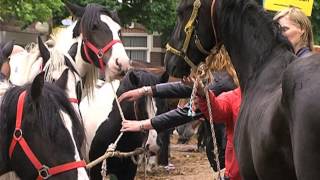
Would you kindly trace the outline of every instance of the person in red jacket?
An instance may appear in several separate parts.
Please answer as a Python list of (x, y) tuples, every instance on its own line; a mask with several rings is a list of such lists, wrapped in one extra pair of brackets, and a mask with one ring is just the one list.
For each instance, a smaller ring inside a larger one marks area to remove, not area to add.
[[(213, 121), (219, 123), (225, 123), (226, 126), (227, 142), (225, 153), (225, 179), (236, 180), (241, 180), (240, 175), (238, 163), (235, 154), (233, 139), (234, 130), (239, 110), (241, 102), (241, 92), (239, 87), (235, 89), (221, 94), (219, 96), (215, 96), (213, 92), (209, 90), (209, 98), (210, 98)], [(199, 87), (199, 92), (195, 103), (204, 115), (209, 119), (207, 104), (206, 100), (204, 96), (199, 94), (204, 94)]]

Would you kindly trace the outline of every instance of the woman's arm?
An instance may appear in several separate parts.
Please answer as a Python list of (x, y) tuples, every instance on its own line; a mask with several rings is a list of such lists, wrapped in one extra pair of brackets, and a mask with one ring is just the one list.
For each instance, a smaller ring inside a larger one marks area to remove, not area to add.
[(122, 94), (119, 98), (119, 102), (121, 102), (125, 100), (132, 101), (136, 100), (143, 96), (151, 96), (161, 98), (186, 98), (190, 97), (192, 92), (192, 88), (187, 85), (185, 85), (181, 82), (172, 82), (168, 83), (164, 83), (158, 84), (154, 86), (146, 86), (136, 89), (128, 91)]
[(194, 120), (197, 119), (203, 115), (200, 111), (197, 111), (195, 116), (191, 117), (192, 116), (188, 116), (188, 111), (189, 107), (186, 106), (182, 108), (178, 108), (162, 114), (155, 116), (154, 118), (141, 121), (131, 121), (127, 120), (123, 121), (122, 126), (122, 131), (140, 131), (145, 130), (154, 129), (158, 132), (160, 132), (189, 122)]
[(151, 87), (153, 94), (154, 97), (165, 98), (189, 98), (191, 95), (192, 91), (192, 87), (186, 85), (179, 81), (180, 82), (174, 82), (158, 84), (154, 86)]

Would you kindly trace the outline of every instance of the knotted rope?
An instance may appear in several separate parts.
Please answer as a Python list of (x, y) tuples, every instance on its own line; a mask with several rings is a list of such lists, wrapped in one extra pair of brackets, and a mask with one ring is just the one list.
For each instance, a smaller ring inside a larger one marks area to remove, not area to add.
[[(197, 70), (194, 82), (193, 89), (190, 99), (192, 100), (191, 103), (193, 102), (197, 93), (197, 89), (200, 88), (204, 88), (205, 95), (206, 99), (209, 116), (209, 119), (212, 138), (213, 142), (214, 150), (213, 152), (215, 157), (215, 161), (217, 166), (218, 175), (218, 179), (222, 179), (221, 172), (218, 149), (216, 137), (214, 129), (214, 126), (212, 113), (211, 104), (209, 96), (208, 82), (210, 82), (209, 79), (213, 78), (203, 69), (207, 68), (203, 66), (205, 65), (200, 65)], [(190, 103), (188, 114), (189, 116), (189, 111), (193, 112), (193, 109), (191, 104)], [(204, 80), (206, 81), (205, 86), (203, 82), (203, 81)], [(199, 80), (202, 79), (204, 79), (203, 80)]]

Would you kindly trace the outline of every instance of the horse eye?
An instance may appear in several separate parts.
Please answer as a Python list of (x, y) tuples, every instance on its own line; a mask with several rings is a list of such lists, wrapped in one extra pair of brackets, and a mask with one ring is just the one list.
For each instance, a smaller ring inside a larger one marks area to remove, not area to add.
[(119, 39), (121, 36), (121, 31), (119, 29), (118, 33)]
[(281, 29), (282, 32), (286, 32), (289, 28), (284, 26), (282, 26)]

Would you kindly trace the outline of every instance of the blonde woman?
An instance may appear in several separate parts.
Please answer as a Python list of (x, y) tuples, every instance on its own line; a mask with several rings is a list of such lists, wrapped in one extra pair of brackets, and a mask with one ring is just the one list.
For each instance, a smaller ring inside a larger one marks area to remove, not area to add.
[(294, 49), (295, 54), (299, 57), (304, 57), (310, 55), (313, 50), (313, 39), (312, 26), (310, 21), (306, 15), (300, 10), (297, 8), (289, 8), (278, 12), (275, 16), (274, 19), (275, 20), (280, 24), (282, 32), (283, 35), (288, 38)]
[[(209, 56), (205, 65), (201, 67), (201, 72), (199, 75), (203, 78), (212, 79), (212, 83), (209, 85), (209, 89), (213, 91), (216, 96), (223, 92), (232, 90), (238, 86), (239, 84), (235, 71), (231, 63), (228, 55), (225, 49), (223, 47), (216, 56)], [(150, 129), (154, 129), (159, 132), (198, 119), (204, 115), (198, 110), (196, 110), (194, 115), (190, 117), (189, 109), (189, 105), (175, 109), (163, 114), (154, 117), (154, 118), (141, 121), (137, 121), (125, 120), (123, 123), (122, 131), (141, 131)], [(173, 82), (171, 83), (160, 84), (150, 87), (144, 87), (126, 92), (119, 97), (120, 101), (127, 100), (133, 101), (145, 95), (162, 98), (186, 98), (191, 96), (192, 90), (192, 86), (187, 85), (182, 82)], [(220, 167), (224, 167), (225, 158), (224, 160), (225, 138), (225, 126), (220, 124), (216, 126), (215, 132), (216, 132), (219, 153)], [(213, 169), (216, 170), (216, 166), (212, 152), (213, 144), (211, 139), (206, 149), (208, 158)], [(213, 78), (211, 77), (213, 72)]]

